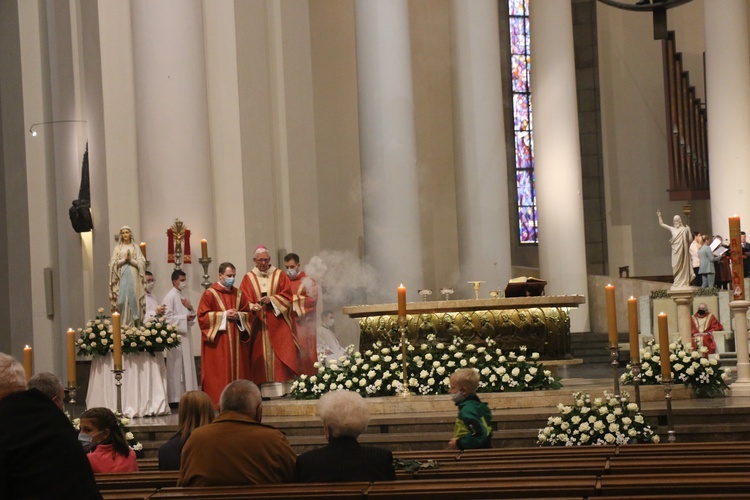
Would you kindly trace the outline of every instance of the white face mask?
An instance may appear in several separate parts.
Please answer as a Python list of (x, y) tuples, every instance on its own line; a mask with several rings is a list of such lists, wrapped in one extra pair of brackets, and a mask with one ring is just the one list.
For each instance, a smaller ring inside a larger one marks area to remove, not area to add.
[(295, 268), (292, 268), (284, 270), (289, 278), (292, 279), (296, 278), (298, 274), (298, 270)]
[(187, 282), (179, 282), (178, 286), (179, 288), (179, 290), (184, 290), (186, 288), (187, 284)]
[(331, 329), (334, 327), (335, 321), (332, 317), (330, 320), (326, 321), (323, 322), (323, 326), (329, 329)]
[(145, 285), (145, 290), (150, 293), (151, 293), (154, 287), (155, 283), (153, 282), (147, 282)]

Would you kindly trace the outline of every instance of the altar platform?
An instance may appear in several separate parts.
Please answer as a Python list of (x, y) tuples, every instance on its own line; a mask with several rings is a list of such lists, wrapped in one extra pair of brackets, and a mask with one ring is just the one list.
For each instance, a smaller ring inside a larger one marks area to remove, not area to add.
[[(522, 447), (535, 447), (538, 430), (545, 425), (547, 418), (557, 413), (556, 404), (572, 401), (572, 394), (577, 391), (587, 392), (593, 397), (600, 397), (604, 390), (613, 391), (610, 365), (604, 363), (564, 366), (562, 382), (564, 386), (561, 390), (497, 394), (480, 394), (480, 398), (492, 407), (494, 432), (492, 445), (497, 448)], [(444, 449), (451, 435), (456, 416), (455, 406), (447, 395), (427, 396), (368, 398), (372, 411), (372, 418), (367, 430), (360, 438), (361, 442), (398, 451)], [(697, 442), (750, 440), (750, 397), (733, 397), (709, 399), (693, 399), (688, 391), (680, 386), (673, 391), (673, 406), (674, 424), (678, 442)], [(316, 412), (316, 400), (302, 401), (284, 398), (265, 402), (263, 422), (274, 426), (285, 432), (294, 450), (299, 453), (325, 445), (322, 427)], [(130, 428), (144, 447), (143, 457), (155, 457), (159, 446), (173, 434), (177, 427), (177, 414), (167, 416), (132, 418)], [(658, 434), (666, 441), (666, 408), (661, 387), (642, 387), (643, 413), (652, 425), (656, 425)], [(621, 386), (621, 390), (629, 392), (634, 400), (633, 386)], [(75, 415), (77, 408), (70, 408), (71, 414)]]

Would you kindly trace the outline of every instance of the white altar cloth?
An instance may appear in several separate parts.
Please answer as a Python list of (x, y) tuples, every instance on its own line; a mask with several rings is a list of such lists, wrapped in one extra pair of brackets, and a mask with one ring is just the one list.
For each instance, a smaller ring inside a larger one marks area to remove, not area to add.
[[(165, 415), (171, 413), (167, 400), (166, 371), (163, 354), (158, 352), (153, 356), (148, 353), (143, 352), (135, 354), (123, 354), (122, 399), (122, 411), (125, 416), (132, 417), (139, 417), (157, 415)], [(92, 359), (86, 402), (87, 408), (100, 407), (105, 407), (115, 411), (117, 407), (117, 400), (113, 359), (112, 354), (103, 357), (98, 355)]]

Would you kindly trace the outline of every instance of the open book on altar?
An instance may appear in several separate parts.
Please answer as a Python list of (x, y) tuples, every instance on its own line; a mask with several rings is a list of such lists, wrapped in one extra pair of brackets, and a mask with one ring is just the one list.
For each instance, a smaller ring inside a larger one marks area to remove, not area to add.
[(538, 278), (530, 277), (519, 277), (510, 279), (505, 289), (505, 298), (515, 297), (536, 296), (540, 296), (544, 295), (544, 289), (547, 283), (546, 281)]

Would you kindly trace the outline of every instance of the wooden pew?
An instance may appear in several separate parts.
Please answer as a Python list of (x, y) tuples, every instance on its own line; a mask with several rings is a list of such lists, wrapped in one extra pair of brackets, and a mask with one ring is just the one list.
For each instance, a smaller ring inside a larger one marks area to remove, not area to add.
[(176, 486), (179, 473), (178, 471), (148, 471), (117, 473), (101, 473), (95, 474), (96, 481), (100, 490), (119, 490), (136, 488), (157, 489)]
[(250, 498), (258, 500), (267, 499), (288, 499), (299, 498), (322, 499), (329, 498), (349, 500), (361, 500), (366, 498), (365, 493), (372, 483), (364, 482), (354, 482), (352, 483), (327, 483), (305, 484), (263, 485), (236, 487), (206, 487), (184, 488), (163, 488), (148, 498), (151, 499), (188, 499), (192, 500), (201, 499), (243, 499)]
[(104, 500), (141, 500), (148, 499), (158, 491), (158, 489), (152, 488), (133, 488), (135, 489), (117, 490), (99, 490)]

